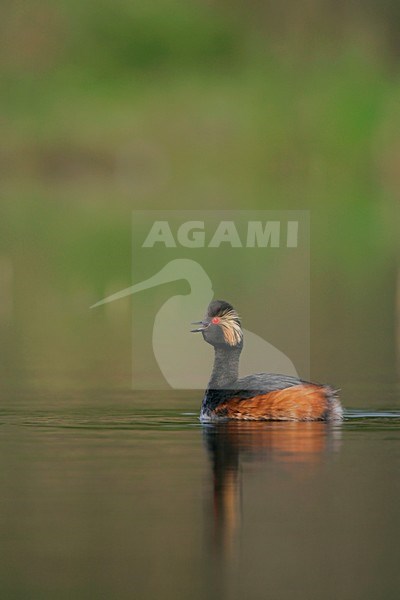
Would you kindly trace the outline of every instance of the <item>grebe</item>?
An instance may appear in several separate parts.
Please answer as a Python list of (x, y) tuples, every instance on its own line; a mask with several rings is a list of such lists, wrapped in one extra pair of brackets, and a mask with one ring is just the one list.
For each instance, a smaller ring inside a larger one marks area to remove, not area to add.
[(259, 373), (238, 379), (239, 358), (243, 347), (243, 334), (238, 314), (230, 303), (216, 299), (209, 304), (206, 317), (201, 321), (192, 324), (200, 326), (191, 332), (201, 332), (205, 341), (213, 346), (215, 351), (214, 364), (210, 380), (203, 399), (200, 416), (200, 421), (227, 420), (231, 419), (240, 420), (316, 421), (329, 421), (342, 419), (343, 411), (335, 390), (329, 386), (305, 381), (293, 376), (267, 373)]

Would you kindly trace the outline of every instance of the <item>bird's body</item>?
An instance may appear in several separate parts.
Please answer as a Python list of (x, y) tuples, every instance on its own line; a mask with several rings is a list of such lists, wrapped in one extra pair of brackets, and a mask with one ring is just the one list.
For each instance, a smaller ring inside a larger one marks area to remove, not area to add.
[(283, 420), (300, 421), (331, 420), (340, 419), (342, 415), (341, 407), (335, 392), (331, 387), (304, 381), (294, 377), (282, 375), (263, 373), (239, 379), (229, 388), (207, 388), (203, 401), (200, 418), (204, 421), (224, 419), (247, 420), (271, 420), (278, 421)]
[(240, 420), (318, 421), (338, 420), (342, 418), (342, 407), (335, 391), (329, 386), (305, 381), (293, 376), (267, 373), (260, 373), (238, 379), (239, 358), (243, 347), (243, 333), (238, 315), (231, 305), (226, 302), (216, 300), (209, 305), (206, 317), (200, 322), (202, 326), (193, 331), (201, 331), (205, 340), (214, 346), (215, 354), (214, 365), (210, 380), (203, 399), (200, 417), (202, 421), (225, 420), (229, 419)]

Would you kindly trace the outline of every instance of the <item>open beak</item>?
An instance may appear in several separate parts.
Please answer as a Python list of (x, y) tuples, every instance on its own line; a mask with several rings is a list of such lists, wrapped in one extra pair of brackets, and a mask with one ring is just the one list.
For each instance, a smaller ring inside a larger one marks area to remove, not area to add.
[(192, 325), (201, 325), (201, 326), (195, 329), (192, 329), (191, 332), (201, 332), (205, 330), (208, 324), (203, 322), (204, 321), (200, 321), (198, 322), (192, 322)]

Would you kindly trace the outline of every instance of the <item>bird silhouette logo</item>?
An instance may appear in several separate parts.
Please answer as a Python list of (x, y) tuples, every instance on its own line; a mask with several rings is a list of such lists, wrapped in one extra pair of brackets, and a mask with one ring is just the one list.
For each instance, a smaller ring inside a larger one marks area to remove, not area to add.
[[(149, 278), (117, 292), (90, 306), (94, 308), (152, 288), (176, 281), (185, 280), (189, 285), (190, 293), (174, 295), (161, 306), (154, 318), (152, 345), (155, 358), (164, 378), (172, 389), (203, 389), (207, 382), (212, 360), (209, 352), (200, 339), (193, 340), (190, 334), (190, 324), (212, 300), (214, 295), (212, 282), (206, 271), (197, 261), (182, 258), (169, 261), (158, 273)], [(241, 364), (242, 373), (267, 370), (274, 372), (297, 376), (296, 368), (288, 356), (257, 334), (243, 329), (246, 341)]]

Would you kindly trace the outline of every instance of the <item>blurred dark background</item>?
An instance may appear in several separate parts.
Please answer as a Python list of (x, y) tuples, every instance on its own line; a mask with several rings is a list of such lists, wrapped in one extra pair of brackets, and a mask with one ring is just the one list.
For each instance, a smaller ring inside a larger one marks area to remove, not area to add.
[(347, 2), (326, 0), (295, 2), (157, 0), (153, 1), (103, 0), (93, 3), (72, 0), (16, 2), (4, 0), (0, 9), (1, 97), (0, 317), (2, 386), (27, 385), (58, 389), (78, 385), (129, 387), (131, 364), (130, 299), (126, 299), (94, 314), (87, 308), (98, 299), (131, 284), (131, 209), (311, 209), (311, 365), (313, 377), (351, 388), (350, 404), (363, 404), (363, 395), (353, 389), (394, 382), (398, 376), (400, 348), (399, 201), (400, 166), (399, 107), (400, 95), (398, 22), (400, 5), (392, 0)]

